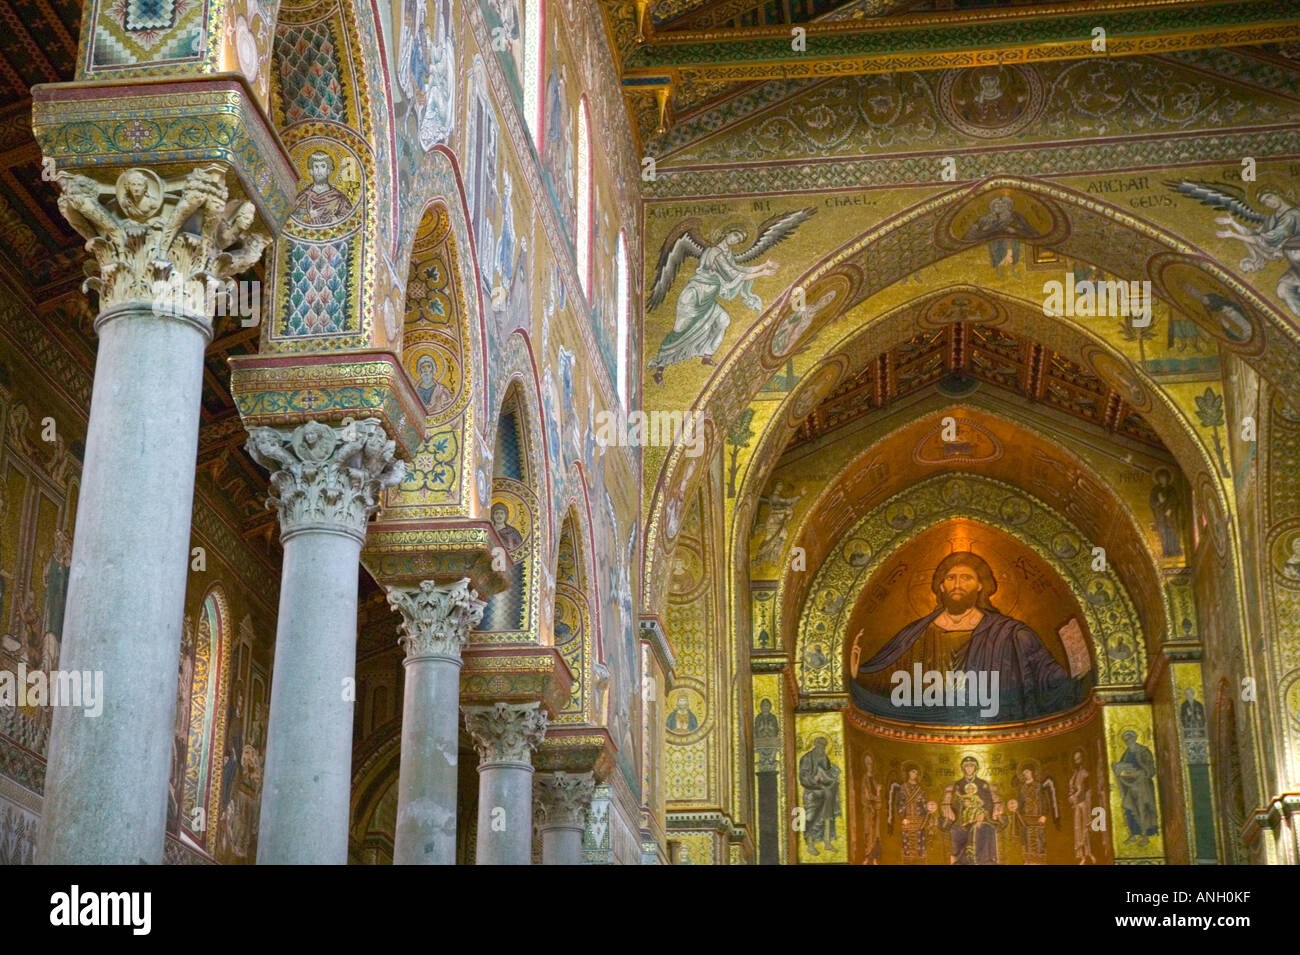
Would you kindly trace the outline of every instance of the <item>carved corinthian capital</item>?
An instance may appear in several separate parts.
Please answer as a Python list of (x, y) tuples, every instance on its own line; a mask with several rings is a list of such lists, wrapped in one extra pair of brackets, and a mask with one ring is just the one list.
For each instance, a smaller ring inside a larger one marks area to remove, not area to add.
[(73, 228), (87, 240), (85, 246), (93, 259), (85, 264), (88, 277), (83, 286), (99, 293), (101, 314), (126, 305), (145, 305), (158, 314), (174, 314), (207, 327), (216, 294), (228, 294), (235, 276), (257, 263), (271, 238), (250, 230), (256, 215), (253, 203), (228, 198), (225, 167), (217, 163), (195, 167), (180, 179), (165, 181), (148, 168), (133, 168), (123, 171), (111, 186), (85, 175), (59, 172), (55, 180), (61, 192), (57, 206)]
[(595, 781), (592, 773), (579, 774), (556, 772), (534, 776), (534, 822), (539, 829), (558, 826), (584, 828), (594, 793)]
[(364, 541), (366, 520), (379, 508), (379, 492), (400, 482), (406, 465), (395, 457), (395, 441), (388, 439), (378, 419), (355, 421), (346, 418), (340, 428), (311, 420), (288, 433), (265, 427), (250, 428), (246, 449), (256, 462), (271, 471), (269, 504), (278, 508), (283, 541), (301, 530), (323, 530), (344, 532)]
[(467, 730), (474, 739), (482, 762), (531, 762), (531, 754), (543, 741), (547, 724), (547, 717), (539, 702), (520, 704), (497, 703), (490, 706), (463, 708)]
[(389, 604), (402, 615), (400, 644), (404, 646), (407, 660), (428, 656), (460, 657), (461, 650), (467, 641), (469, 631), (480, 622), (486, 604), (469, 585), (469, 578), (463, 578), (455, 583), (440, 586), (432, 581), (422, 581), (418, 588), (389, 588), (388, 595)]

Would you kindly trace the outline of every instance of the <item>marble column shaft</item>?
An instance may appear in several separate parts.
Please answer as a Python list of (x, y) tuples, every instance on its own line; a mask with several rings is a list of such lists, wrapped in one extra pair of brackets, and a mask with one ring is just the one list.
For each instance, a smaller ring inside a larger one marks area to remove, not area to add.
[(534, 821), (542, 836), (542, 865), (582, 865), (582, 838), (595, 787), (593, 773), (580, 774), (555, 772), (537, 775), (534, 780)]
[(459, 676), (462, 663), (461, 653), (471, 629), (480, 622), (485, 606), (466, 578), (446, 586), (423, 580), (418, 588), (390, 588), (389, 603), (400, 612), (405, 676), (394, 864), (455, 864), (456, 833)]
[(257, 462), (271, 471), (272, 504), (278, 507), (284, 555), (269, 713), (257, 861), (272, 864), (346, 864), (347, 856), (355, 666), (359, 558), (368, 518), (377, 509), (381, 490), (399, 482), (405, 468), (377, 420), (369, 419), (336, 427), (311, 420), (288, 433), (268, 428), (251, 428), (247, 449)]
[(540, 703), (513, 704), (497, 703), (490, 706), (464, 708), (466, 726), (479, 751), (479, 796), (476, 851), (476, 865), (529, 865), (531, 861), (533, 768), (530, 756), (544, 738), (548, 718)]
[[(83, 707), (54, 707), (37, 857), (43, 864), (111, 864), (162, 863), (182, 623), (190, 554), (191, 522), (205, 348), (212, 338), (210, 290), (259, 259), (268, 237), (245, 231), (255, 218), (252, 204), (228, 201), (223, 166), (203, 166), (168, 184), (147, 168), (124, 171), (114, 187), (82, 175), (58, 174), (59, 209), (82, 236), (92, 257), (86, 286), (99, 294), (98, 346), (69, 577), (59, 668), (102, 674), (102, 712), (92, 716)], [(111, 210), (101, 198), (115, 191), (118, 203)], [(197, 220), (200, 233), (183, 230)]]

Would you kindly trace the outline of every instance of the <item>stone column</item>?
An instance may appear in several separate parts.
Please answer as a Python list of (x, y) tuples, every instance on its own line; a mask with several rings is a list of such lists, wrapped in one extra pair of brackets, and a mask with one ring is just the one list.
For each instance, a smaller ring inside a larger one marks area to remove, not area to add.
[(389, 603), (402, 614), (405, 679), (394, 864), (455, 864), (459, 678), (462, 663), (461, 652), (470, 630), (480, 622), (485, 606), (466, 578), (445, 586), (424, 580), (417, 588), (389, 588)]
[(284, 554), (271, 691), (257, 861), (274, 864), (346, 864), (347, 856), (359, 561), (367, 520), (378, 509), (380, 490), (400, 482), (405, 464), (394, 460), (395, 445), (375, 418), (335, 427), (312, 420), (287, 433), (264, 427), (251, 428), (247, 449), (256, 462), (272, 471), (270, 503), (278, 508)]
[(538, 775), (534, 781), (534, 820), (542, 839), (542, 865), (582, 865), (582, 837), (594, 793), (595, 783), (593, 774), (555, 772)]
[(529, 865), (531, 861), (533, 768), (530, 756), (545, 736), (547, 717), (539, 702), (520, 704), (497, 703), (490, 706), (464, 708), (466, 726), (479, 751), (479, 801), (477, 826), (476, 865)]
[(162, 863), (181, 630), (188, 564), (204, 352), (212, 336), (211, 314), (215, 295), (260, 258), (269, 238), (246, 231), (256, 216), (251, 202), (229, 201), (223, 165), (193, 168), (184, 178), (166, 182), (149, 169), (129, 168), (112, 186), (83, 175), (58, 173), (59, 210), (82, 236), (92, 257), (85, 286), (98, 292), (100, 312), (94, 323), (99, 340), (62, 635), (60, 669), (103, 673), (102, 712), (92, 716), (79, 706), (54, 708), (38, 854), (44, 864)]

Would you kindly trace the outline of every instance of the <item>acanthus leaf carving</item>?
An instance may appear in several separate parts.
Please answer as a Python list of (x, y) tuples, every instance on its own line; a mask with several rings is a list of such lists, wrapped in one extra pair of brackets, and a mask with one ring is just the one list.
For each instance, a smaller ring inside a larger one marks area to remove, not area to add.
[(344, 420), (339, 428), (312, 419), (287, 433), (268, 427), (251, 428), (245, 449), (256, 462), (271, 471), (269, 504), (279, 510), (282, 540), (295, 532), (309, 528), (339, 529), (364, 540), (366, 521), (379, 509), (381, 490), (398, 485), (405, 472), (405, 462), (395, 458), (396, 442), (388, 438), (378, 419)]
[(462, 649), (468, 641), (468, 634), (481, 620), (486, 604), (469, 585), (469, 578), (463, 578), (451, 584), (440, 585), (430, 580), (421, 581), (417, 588), (389, 588), (388, 603), (402, 615), (400, 644), (405, 648), (407, 660), (424, 656), (442, 656), (459, 658)]
[(538, 774), (534, 779), (534, 821), (538, 828), (557, 826), (569, 826), (584, 827), (594, 794), (595, 780), (591, 772), (581, 774), (561, 772)]
[(465, 718), (466, 729), (474, 740), (482, 762), (530, 762), (532, 753), (544, 739), (548, 721), (547, 716), (540, 703), (509, 704), (500, 702), (487, 706), (462, 708)]
[(250, 231), (257, 214), (253, 203), (229, 198), (224, 165), (208, 164), (192, 168), (182, 179), (165, 181), (149, 169), (135, 167), (123, 171), (112, 186), (85, 175), (60, 171), (55, 180), (61, 192), (57, 205), (72, 227), (87, 240), (85, 247), (93, 258), (85, 264), (87, 277), (83, 288), (99, 293), (101, 311), (128, 304), (149, 305), (156, 314), (179, 313), (205, 322), (211, 318), (215, 294), (230, 295), (236, 275), (256, 264), (271, 240), (265, 233)]

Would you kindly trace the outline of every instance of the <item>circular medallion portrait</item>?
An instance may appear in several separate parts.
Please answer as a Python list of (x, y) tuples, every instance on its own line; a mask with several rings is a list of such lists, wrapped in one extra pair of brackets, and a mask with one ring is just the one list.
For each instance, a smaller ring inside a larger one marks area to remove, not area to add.
[(116, 196), (119, 209), (131, 219), (137, 222), (146, 222), (157, 216), (163, 205), (163, 183), (157, 174), (150, 170), (141, 168), (131, 168), (122, 173), (116, 184)]
[(1273, 566), (1282, 584), (1290, 589), (1300, 589), (1300, 527), (1279, 535), (1274, 542), (1271, 549)]
[(939, 92), (940, 109), (946, 119), (963, 132), (976, 138), (992, 139), (1008, 137), (1026, 128), (1040, 113), (1045, 102), (1044, 85), (1033, 68), (1012, 64), (1001, 64), (971, 69), (958, 69), (946, 71), (940, 83)]

